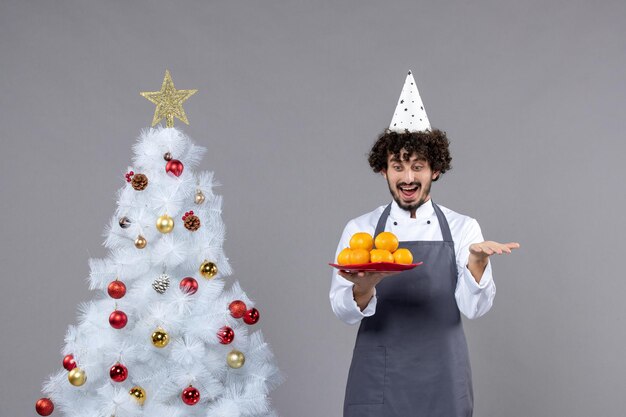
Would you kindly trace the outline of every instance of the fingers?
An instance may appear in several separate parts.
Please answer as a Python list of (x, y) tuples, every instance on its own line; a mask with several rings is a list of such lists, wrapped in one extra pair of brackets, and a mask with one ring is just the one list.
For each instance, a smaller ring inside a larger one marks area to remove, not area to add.
[(470, 251), (478, 255), (483, 254), (489, 256), (496, 254), (500, 255), (505, 253), (509, 255), (512, 251), (512, 249), (516, 249), (520, 247), (519, 243), (515, 242), (506, 243), (504, 244), (492, 241), (484, 241), (486, 242), (475, 243), (470, 246)]
[(354, 273), (349, 271), (343, 270), (339, 270), (338, 273), (341, 276), (347, 279), (353, 278), (352, 277), (356, 274)]
[(511, 242), (503, 244), (498, 243), (496, 242), (492, 242), (497, 245), (499, 245), (498, 246), (501, 251), (502, 252), (498, 252), (499, 254), (503, 253), (507, 253), (508, 254), (512, 253), (512, 249), (517, 249), (520, 247), (519, 243), (515, 242)]
[(483, 254), (489, 256), (493, 254), (494, 254), (494, 250), (490, 247), (489, 242), (482, 242), (480, 243), (476, 243), (471, 245), (470, 247), (470, 251), (478, 255)]
[(338, 275), (342, 276), (342, 277), (351, 282), (354, 284), (357, 284), (358, 278), (356, 273), (352, 273), (347, 271), (340, 270), (339, 272), (338, 270)]
[(490, 241), (488, 242), (484, 242), (488, 244), (488, 247), (491, 252), (490, 255), (495, 253), (500, 255), (504, 253), (510, 253), (510, 249), (506, 246), (497, 242), (494, 242)]
[(487, 241), (485, 245), (483, 248), (483, 252), (489, 255), (493, 255), (494, 253), (498, 253), (498, 250), (500, 255), (502, 253), (501, 250), (496, 247), (488, 242)]
[(469, 249), (471, 253), (474, 253), (478, 254), (483, 252), (482, 248), (480, 243), (475, 243), (470, 245)]
[(339, 270), (337, 274), (354, 283), (356, 283), (365, 279), (375, 281), (379, 281), (379, 280), (388, 276), (397, 274), (397, 271), (377, 272), (369, 271), (371, 272), (364, 271), (352, 272), (344, 270)]

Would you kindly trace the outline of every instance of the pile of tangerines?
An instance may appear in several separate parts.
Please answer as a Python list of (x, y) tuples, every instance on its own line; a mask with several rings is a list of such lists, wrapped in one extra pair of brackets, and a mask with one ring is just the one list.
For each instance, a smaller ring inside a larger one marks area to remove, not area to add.
[(352, 236), (350, 242), (350, 247), (344, 249), (339, 253), (337, 261), (338, 265), (351, 265), (371, 263), (386, 262), (402, 264), (411, 264), (413, 260), (413, 256), (409, 250), (405, 248), (398, 248), (399, 242), (396, 236), (390, 232), (382, 232), (377, 235), (375, 239), (369, 233), (359, 232)]

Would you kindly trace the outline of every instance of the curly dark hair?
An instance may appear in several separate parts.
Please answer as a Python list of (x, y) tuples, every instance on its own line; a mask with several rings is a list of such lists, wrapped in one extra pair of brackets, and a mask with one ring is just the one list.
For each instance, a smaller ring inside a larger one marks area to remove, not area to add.
[(388, 155), (392, 154), (398, 159), (407, 161), (415, 154), (427, 160), (432, 170), (440, 173), (436, 180), (444, 173), (451, 169), (451, 158), (449, 150), (449, 141), (445, 132), (435, 128), (431, 131), (410, 132), (406, 129), (404, 133), (392, 131), (387, 129), (380, 135), (370, 151), (368, 158), (369, 163), (374, 172), (378, 173), (387, 168)]

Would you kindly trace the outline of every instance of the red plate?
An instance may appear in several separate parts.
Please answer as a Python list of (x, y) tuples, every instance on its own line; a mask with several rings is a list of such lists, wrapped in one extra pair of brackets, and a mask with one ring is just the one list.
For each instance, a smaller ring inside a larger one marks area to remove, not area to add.
[(389, 272), (397, 272), (409, 270), (423, 264), (423, 261), (415, 264), (399, 264), (387, 262), (379, 262), (377, 263), (356, 264), (348, 265), (340, 265), (332, 263), (329, 263), (329, 265), (341, 270), (352, 272), (368, 271)]

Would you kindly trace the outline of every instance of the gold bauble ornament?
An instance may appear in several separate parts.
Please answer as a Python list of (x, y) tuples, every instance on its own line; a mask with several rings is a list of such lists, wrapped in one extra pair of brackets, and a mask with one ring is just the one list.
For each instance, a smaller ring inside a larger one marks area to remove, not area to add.
[(244, 365), (245, 361), (245, 357), (243, 353), (237, 350), (233, 350), (227, 354), (227, 364), (232, 368), (236, 369), (240, 368)]
[(139, 235), (135, 240), (135, 244), (136, 248), (141, 249), (145, 248), (147, 244), (147, 240), (141, 235)]
[(145, 404), (144, 403), (146, 398), (146, 394), (144, 389), (138, 386), (134, 386), (136, 387), (131, 388), (129, 392), (129, 394), (141, 405)]
[(81, 386), (86, 382), (87, 378), (85, 372), (80, 368), (77, 367), (73, 369), (68, 373), (68, 379), (70, 383), (74, 386)]
[(152, 342), (155, 347), (160, 348), (164, 348), (169, 342), (169, 336), (167, 332), (163, 329), (159, 327), (152, 335)]
[(201, 204), (205, 201), (205, 197), (201, 190), (198, 190), (195, 195), (195, 203), (199, 205), (200, 204)]
[(169, 233), (173, 230), (174, 226), (174, 221), (171, 217), (166, 214), (164, 214), (157, 219), (156, 226), (159, 231), (159, 232), (164, 233), (164, 234)]
[(199, 269), (200, 274), (206, 278), (209, 279), (213, 278), (218, 272), (218, 269), (216, 264), (212, 262), (205, 260), (201, 265)]

